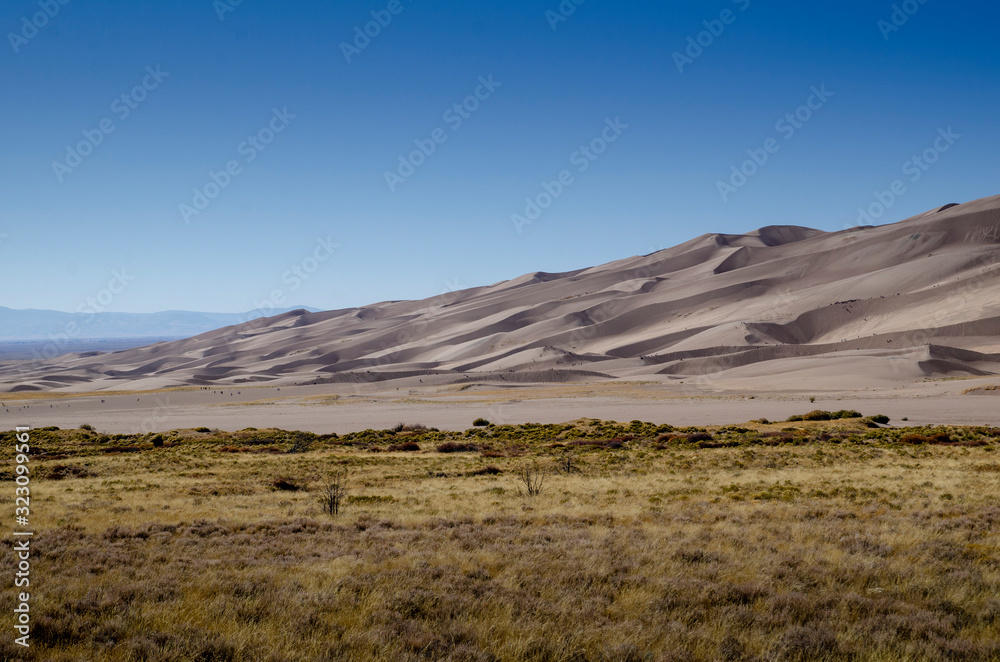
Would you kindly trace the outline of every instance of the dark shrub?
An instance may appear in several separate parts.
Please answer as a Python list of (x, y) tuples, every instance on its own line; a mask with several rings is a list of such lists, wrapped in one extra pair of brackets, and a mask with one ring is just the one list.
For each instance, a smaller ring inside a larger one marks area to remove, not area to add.
[(891, 419), (887, 416), (882, 414), (878, 414), (870, 417), (873, 422), (885, 425), (889, 423)]
[(163, 439), (162, 435), (156, 434), (152, 439), (152, 443), (154, 447), (158, 448), (163, 447), (164, 443), (164, 439)]
[(900, 443), (915, 445), (928, 443), (930, 440), (927, 436), (916, 433), (906, 433), (899, 439)]
[(470, 472), (467, 474), (471, 476), (490, 475), (497, 475), (502, 473), (502, 470), (495, 466), (489, 465), (490, 466), (483, 467)]
[(955, 445), (966, 447), (980, 447), (989, 445), (985, 440), (979, 439), (977, 440), (968, 440), (956, 443)]
[(81, 478), (93, 475), (86, 467), (78, 465), (66, 465), (58, 464), (50, 467), (46, 476), (49, 480), (60, 480), (68, 477)]
[(473, 423), (474, 426), (479, 427), (485, 427), (490, 425), (490, 423), (487, 419), (481, 418), (477, 418)]
[(288, 451), (290, 453), (303, 453), (308, 451), (311, 447), (314, 437), (311, 433), (297, 431), (293, 433), (292, 440), (292, 444)]
[(479, 448), (476, 444), (459, 442), (446, 442), (436, 446), (436, 451), (440, 453), (469, 452), (474, 452), (479, 450)]
[(935, 444), (948, 444), (952, 442), (950, 435), (946, 432), (938, 432), (931, 434), (928, 438), (930, 443)]
[(274, 481), (272, 485), (276, 490), (283, 491), (298, 491), (302, 488), (295, 483), (291, 478), (282, 478)]
[(860, 418), (863, 416), (858, 412), (853, 410), (840, 410), (835, 412), (831, 412), (822, 410), (814, 410), (803, 415), (798, 415), (792, 416), (787, 419), (788, 422), (803, 421), (824, 421), (841, 419)]
[(402, 443), (388, 446), (387, 450), (391, 452), (407, 452), (420, 451), (421, 449), (419, 445), (416, 442), (410, 441)]
[(693, 443), (709, 441), (713, 441), (713, 436), (706, 432), (694, 432), (686, 435), (686, 439), (689, 443)]

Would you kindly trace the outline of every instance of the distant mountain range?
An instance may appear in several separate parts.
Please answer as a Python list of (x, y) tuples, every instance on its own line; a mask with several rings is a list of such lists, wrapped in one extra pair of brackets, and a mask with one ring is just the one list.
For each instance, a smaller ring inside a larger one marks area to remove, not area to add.
[(0, 341), (46, 341), (54, 339), (85, 340), (96, 339), (186, 338), (224, 327), (239, 324), (259, 318), (303, 309), (314, 313), (319, 310), (304, 306), (276, 309), (263, 314), (258, 311), (246, 313), (209, 313), (185, 311), (167, 311), (147, 314), (137, 313), (70, 313), (47, 310), (17, 310), (0, 306)]

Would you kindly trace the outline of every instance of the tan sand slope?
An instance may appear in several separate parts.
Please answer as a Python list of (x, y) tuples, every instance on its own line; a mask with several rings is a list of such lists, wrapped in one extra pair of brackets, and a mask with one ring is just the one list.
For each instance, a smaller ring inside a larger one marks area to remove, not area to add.
[(0, 369), (0, 391), (54, 390), (151, 389), (185, 385), (276, 385), (367, 382), (401, 379), (407, 384), (464, 382), (569, 382), (619, 378), (698, 382), (708, 387), (769, 388), (784, 378), (838, 380), (847, 385), (910, 381), (927, 376), (991, 375), (1000, 372), (1000, 196), (931, 211), (892, 225), (827, 232), (792, 226), (768, 227), (743, 235), (707, 234), (667, 250), (566, 273), (534, 273), (508, 281), (418, 301), (385, 302), (360, 308), (316, 313), (297, 311), (168, 343), (103, 355), (69, 355), (49, 361)]

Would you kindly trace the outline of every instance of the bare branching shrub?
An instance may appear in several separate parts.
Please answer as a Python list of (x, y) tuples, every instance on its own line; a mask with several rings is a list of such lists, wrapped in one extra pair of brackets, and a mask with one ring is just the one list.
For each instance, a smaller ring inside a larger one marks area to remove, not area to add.
[(340, 470), (333, 474), (321, 492), (321, 502), (324, 512), (332, 517), (339, 514), (341, 504), (346, 494), (346, 482), (347, 474), (346, 470)]
[(557, 461), (557, 470), (561, 473), (566, 474), (581, 473), (581, 469), (576, 465), (572, 456), (570, 455), (565, 455)]
[(544, 474), (536, 467), (529, 467), (523, 469), (518, 475), (520, 483), (524, 486), (524, 490), (521, 494), (525, 494), (530, 497), (534, 497), (540, 494), (542, 490), (544, 481)]

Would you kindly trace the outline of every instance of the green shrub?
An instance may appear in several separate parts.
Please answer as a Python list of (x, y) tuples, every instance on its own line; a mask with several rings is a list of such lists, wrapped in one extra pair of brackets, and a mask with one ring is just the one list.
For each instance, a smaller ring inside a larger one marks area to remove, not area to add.
[(479, 427), (485, 427), (490, 425), (490, 423), (487, 419), (481, 418), (477, 418), (473, 423), (474, 426)]
[(479, 446), (472, 443), (467, 443), (453, 442), (449, 441), (441, 444), (436, 447), (437, 452), (442, 453), (467, 452), (474, 452), (479, 450)]
[(304, 453), (310, 450), (315, 435), (305, 432), (297, 431), (292, 434), (292, 445), (288, 451), (290, 453)]
[(796, 415), (788, 418), (787, 422), (800, 421), (825, 421), (841, 419), (861, 418), (862, 414), (853, 410), (840, 410), (835, 412), (831, 412), (822, 410), (814, 410), (803, 415)]

